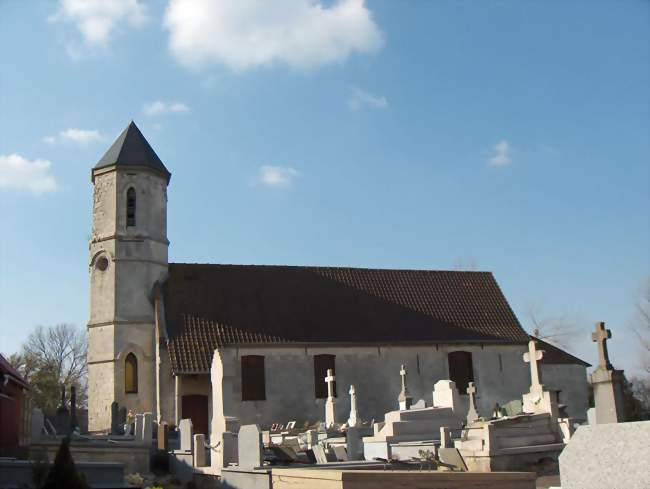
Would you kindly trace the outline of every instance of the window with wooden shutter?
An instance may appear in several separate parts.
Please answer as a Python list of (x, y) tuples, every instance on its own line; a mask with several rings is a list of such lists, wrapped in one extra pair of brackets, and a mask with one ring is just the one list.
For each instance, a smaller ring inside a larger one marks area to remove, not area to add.
[(241, 369), (242, 391), (242, 401), (254, 401), (266, 399), (265, 388), (264, 356), (256, 355), (241, 356)]
[[(335, 376), (335, 355), (327, 354), (314, 355), (314, 373), (315, 397), (318, 399), (328, 398), (328, 392), (327, 385), (325, 381), (328, 369), (331, 369)], [(336, 396), (336, 380), (333, 386), (333, 392), (335, 398)]]
[(448, 354), (449, 374), (449, 378), (456, 383), (457, 391), (462, 395), (466, 394), (469, 382), (474, 382), (472, 356), (471, 352), (461, 351), (455, 351)]

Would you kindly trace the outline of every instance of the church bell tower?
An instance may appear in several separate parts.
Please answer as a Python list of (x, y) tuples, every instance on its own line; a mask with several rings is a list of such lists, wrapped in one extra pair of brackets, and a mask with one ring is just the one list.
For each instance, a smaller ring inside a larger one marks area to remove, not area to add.
[(122, 407), (135, 412), (156, 412), (155, 337), (154, 289), (164, 279), (168, 269), (167, 211), (167, 187), (172, 176), (132, 121), (91, 171), (93, 187), (92, 234), (89, 245), (90, 303), (90, 317), (88, 325), (88, 375), (89, 431), (107, 430), (111, 424), (111, 404), (115, 401)]

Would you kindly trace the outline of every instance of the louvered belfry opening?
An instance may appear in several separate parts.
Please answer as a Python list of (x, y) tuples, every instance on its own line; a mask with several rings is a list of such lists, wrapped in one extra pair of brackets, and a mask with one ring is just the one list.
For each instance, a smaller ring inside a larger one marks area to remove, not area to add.
[(136, 190), (132, 187), (127, 190), (127, 204), (126, 211), (127, 223), (127, 227), (132, 227), (136, 226)]
[[(320, 354), (314, 356), (314, 374), (315, 396), (318, 399), (323, 399), (328, 397), (328, 392), (327, 385), (325, 381), (328, 369), (331, 369), (335, 375), (335, 355), (329, 354)], [(336, 380), (333, 385), (333, 392), (335, 398), (337, 396), (336, 389)]]
[(241, 356), (241, 370), (242, 392), (242, 401), (255, 401), (266, 400), (265, 385), (264, 356), (258, 355)]

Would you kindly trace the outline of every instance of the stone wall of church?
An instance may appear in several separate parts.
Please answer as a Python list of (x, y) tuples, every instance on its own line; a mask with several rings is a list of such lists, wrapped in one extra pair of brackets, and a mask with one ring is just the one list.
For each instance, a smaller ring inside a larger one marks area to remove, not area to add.
[(579, 365), (557, 364), (541, 364), (542, 383), (548, 388), (546, 389), (559, 391), (559, 403), (567, 405), (567, 415), (578, 420), (586, 420), (586, 412), (589, 407), (589, 391), (588, 387), (586, 367)]
[[(496, 402), (501, 404), (520, 397), (530, 388), (529, 366), (522, 361), (522, 354), (527, 348), (523, 345), (484, 346), (468, 345), (401, 346), (307, 347), (276, 346), (260, 348), (224, 348), (216, 352), (213, 368), (213, 389), (215, 412), (222, 408), (224, 416), (236, 416), (243, 424), (256, 422), (266, 427), (275, 422), (300, 421), (314, 421), (323, 419), (325, 399), (316, 399), (314, 383), (325, 379), (314, 379), (314, 354), (336, 354), (337, 416), (339, 421), (344, 422), (350, 412), (348, 389), (352, 383), (356, 386), (358, 408), (362, 418), (380, 420), (387, 411), (397, 409), (397, 399), (400, 389), (400, 365), (404, 364), (408, 371), (408, 388), (414, 400), (425, 399), (431, 405), (433, 386), (439, 380), (449, 378), (448, 353), (461, 350), (472, 353), (474, 377), (478, 392), (477, 407), (480, 414), (489, 415)], [(242, 401), (241, 374), (241, 357), (245, 355), (263, 355), (266, 386), (266, 401)], [(461, 399), (467, 404), (467, 395), (461, 392)]]

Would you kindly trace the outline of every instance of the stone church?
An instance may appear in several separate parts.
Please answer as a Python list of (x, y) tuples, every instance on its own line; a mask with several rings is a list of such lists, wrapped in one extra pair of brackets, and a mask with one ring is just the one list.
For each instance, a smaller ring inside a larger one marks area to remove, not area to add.
[[(454, 380), (465, 403), (468, 381), (476, 383), (478, 412), (487, 415), (497, 402), (502, 404), (528, 391), (530, 383), (529, 367), (521, 360), (529, 339), (490, 272), (479, 272), (321, 267), (170, 263), (168, 259), (167, 218), (167, 189), (172, 175), (132, 121), (90, 172), (94, 187), (89, 269), (91, 289), (88, 362), (89, 378), (89, 427), (92, 432), (109, 429), (112, 401), (135, 412), (152, 412), (156, 418), (176, 426), (181, 418), (191, 418), (196, 432), (209, 433), (214, 412), (266, 427), (275, 422), (323, 420), (327, 389), (324, 379), (329, 368), (335, 372), (337, 405), (343, 423), (347, 417), (350, 384), (356, 385), (358, 410), (363, 419), (382, 419), (384, 412), (397, 408), (401, 364), (408, 370), (408, 388), (414, 400), (423, 399), (430, 404), (433, 385), (442, 378)], [(546, 353), (542, 361), (543, 382), (558, 395), (569, 415), (584, 420), (588, 402), (586, 363), (553, 346), (541, 344)]]

